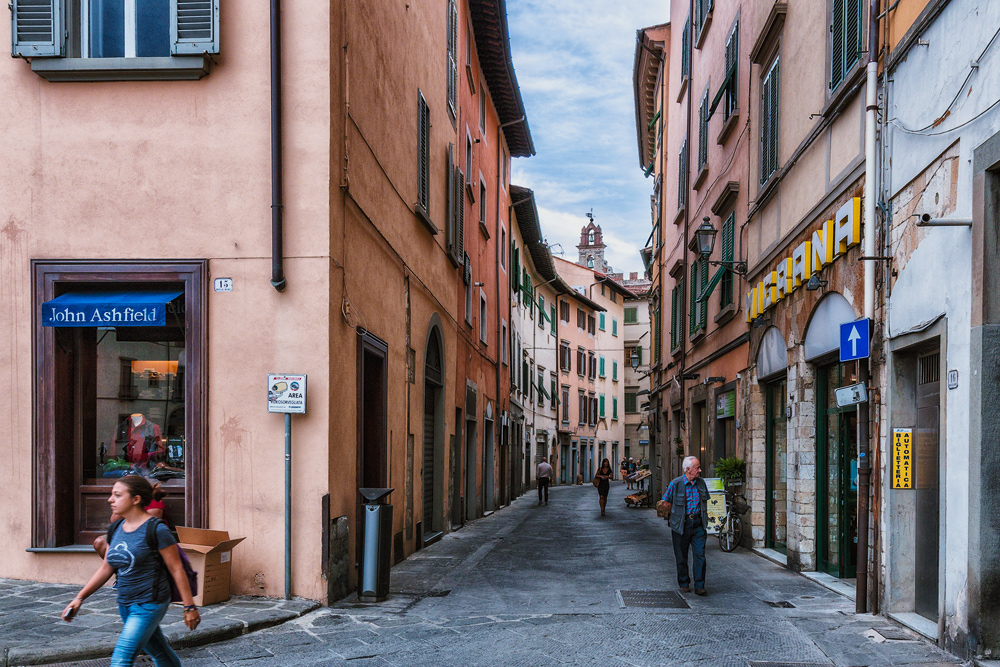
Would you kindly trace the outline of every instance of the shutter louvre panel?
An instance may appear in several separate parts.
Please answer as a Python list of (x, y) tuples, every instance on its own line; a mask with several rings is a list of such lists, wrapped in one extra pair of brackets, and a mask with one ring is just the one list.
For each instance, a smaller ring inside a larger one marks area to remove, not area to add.
[(682, 78), (690, 75), (690, 62), (689, 55), (691, 34), (691, 22), (689, 18), (684, 27), (682, 34), (681, 74)]
[(461, 169), (457, 169), (455, 181), (456, 229), (456, 238), (455, 253), (456, 261), (461, 262), (464, 254), (464, 233), (465, 211), (465, 200), (464, 196), (465, 184), (465, 176)]
[(171, 54), (180, 55), (201, 54), (205, 53), (216, 54), (220, 52), (219, 28), (219, 0), (170, 0), (171, 20)]
[(692, 265), (691, 272), (689, 303), (689, 334), (693, 334), (696, 330), (698, 321), (697, 314), (697, 296), (698, 268), (699, 262), (695, 261)]
[(449, 142), (447, 157), (447, 173), (448, 177), (447, 190), (447, 211), (446, 248), (449, 253), (454, 253), (455, 245), (455, 209), (456, 205), (455, 198), (454, 144)]
[(12, 56), (39, 57), (60, 57), (64, 55), (64, 36), (62, 4), (59, 0), (14, 0), (11, 6), (12, 24)]
[[(708, 262), (703, 260), (700, 264), (701, 273), (699, 289), (704, 289), (708, 284), (709, 265)], [(703, 301), (698, 304), (699, 312), (699, 324), (700, 328), (705, 329), (707, 328), (707, 301)]]
[[(722, 260), (726, 262), (732, 262), (734, 259), (735, 214), (733, 212), (726, 220), (723, 225), (722, 236), (722, 251), (723, 255)], [(725, 307), (733, 303), (733, 272), (727, 269), (723, 275), (721, 283), (721, 306)], [(733, 265), (729, 264), (723, 266), (731, 269)]]
[(703, 95), (699, 109), (698, 167), (699, 171), (707, 164), (708, 136), (708, 118), (709, 92), (707, 88)]
[(417, 204), (422, 207), (425, 213), (429, 213), (429, 108), (422, 94), (418, 92), (418, 195)]
[(687, 176), (687, 140), (685, 139), (681, 144), (678, 163), (678, 209), (683, 208), (686, 202)]
[(845, 0), (833, 0), (831, 34), (831, 68), (830, 89), (835, 88), (843, 78), (844, 70), (844, 38)]

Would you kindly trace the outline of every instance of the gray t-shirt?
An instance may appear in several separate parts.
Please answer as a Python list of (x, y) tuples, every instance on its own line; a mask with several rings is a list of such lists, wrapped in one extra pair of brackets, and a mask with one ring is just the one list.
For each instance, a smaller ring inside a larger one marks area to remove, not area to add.
[[(157, 556), (149, 547), (146, 540), (147, 527), (145, 522), (132, 532), (125, 532), (123, 523), (116, 529), (110, 541), (106, 557), (108, 563), (117, 573), (117, 600), (120, 605), (147, 603), (162, 603), (170, 601), (170, 572), (162, 567)], [(155, 532), (159, 550), (177, 543), (165, 523), (160, 522)], [(159, 591), (153, 590), (159, 572)]]

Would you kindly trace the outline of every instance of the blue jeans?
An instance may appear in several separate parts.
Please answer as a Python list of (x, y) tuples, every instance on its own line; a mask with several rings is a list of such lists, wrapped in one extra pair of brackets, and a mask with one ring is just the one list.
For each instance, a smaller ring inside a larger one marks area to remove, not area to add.
[(682, 534), (671, 530), (673, 551), (675, 555), (678, 585), (685, 588), (690, 585), (691, 580), (688, 565), (688, 549), (692, 552), (694, 585), (695, 589), (705, 589), (706, 565), (705, 550), (707, 534), (700, 517), (691, 518), (686, 516)]
[(169, 603), (157, 604), (153, 602), (127, 605), (119, 605), (119, 610), (124, 626), (112, 656), (111, 667), (131, 667), (141, 650), (145, 650), (153, 659), (157, 667), (181, 667), (181, 661), (169, 645), (160, 628), (159, 624), (169, 607)]

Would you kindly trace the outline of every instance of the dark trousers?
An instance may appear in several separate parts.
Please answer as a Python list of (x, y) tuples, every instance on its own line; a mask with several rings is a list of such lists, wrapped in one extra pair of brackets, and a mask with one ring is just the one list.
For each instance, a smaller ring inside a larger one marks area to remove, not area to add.
[(544, 502), (547, 503), (548, 501), (548, 495), (549, 481), (550, 481), (548, 477), (537, 478), (538, 499), (539, 503), (543, 503), (543, 489), (544, 491)]
[(688, 565), (688, 549), (692, 550), (694, 589), (705, 589), (706, 566), (705, 551), (707, 534), (699, 515), (694, 517), (685, 517), (684, 526), (682, 534), (671, 530), (673, 548), (676, 564), (678, 585), (682, 587), (690, 586), (691, 580)]

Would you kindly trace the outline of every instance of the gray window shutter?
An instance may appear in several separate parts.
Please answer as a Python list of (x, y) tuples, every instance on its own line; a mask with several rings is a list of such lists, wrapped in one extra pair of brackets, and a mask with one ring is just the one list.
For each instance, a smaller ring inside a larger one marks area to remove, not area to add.
[(454, 153), (454, 144), (449, 142), (447, 157), (447, 173), (448, 177), (447, 188), (446, 248), (449, 252), (453, 252), (455, 244), (455, 209), (456, 205), (455, 186)]
[(171, 24), (171, 55), (179, 55), (204, 54), (202, 53), (216, 54), (220, 52), (219, 28), (219, 0), (170, 0)]
[(456, 197), (455, 195), (456, 211), (456, 244), (455, 248), (456, 258), (460, 260), (463, 256), (464, 252), (464, 225), (465, 203), (464, 190), (465, 192), (465, 176), (461, 169), (457, 169), (455, 181)]
[(417, 204), (423, 209), (424, 213), (429, 213), (429, 133), (430, 127), (429, 108), (422, 94), (418, 90), (418, 181)]
[(12, 55), (30, 57), (60, 57), (64, 55), (64, 33), (62, 4), (61, 0), (13, 0), (11, 7), (12, 21)]

